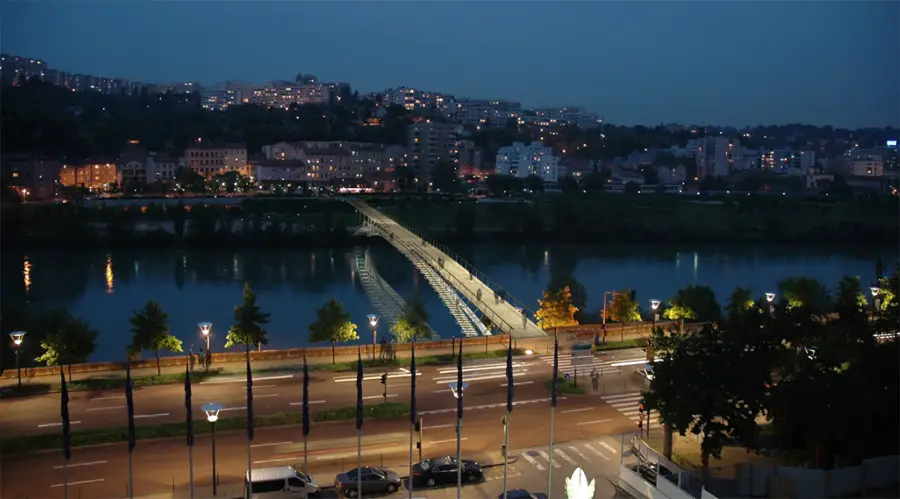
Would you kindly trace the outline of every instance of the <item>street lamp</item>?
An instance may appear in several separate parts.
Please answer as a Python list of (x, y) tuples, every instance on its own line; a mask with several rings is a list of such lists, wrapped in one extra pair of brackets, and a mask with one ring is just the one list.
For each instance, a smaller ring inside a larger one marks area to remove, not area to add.
[(370, 328), (372, 332), (372, 343), (373, 347), (372, 354), (372, 359), (374, 362), (374, 356), (376, 345), (376, 329), (379, 319), (379, 317), (375, 314), (369, 314), (367, 317)]
[(652, 316), (653, 321), (652, 324), (651, 335), (648, 339), (647, 346), (647, 359), (646, 357), (647, 363), (652, 362), (654, 358), (654, 352), (652, 344), (652, 338), (655, 331), (655, 325), (659, 318), (658, 309), (660, 305), (660, 300), (652, 300), (650, 301), (653, 317)]
[(214, 497), (217, 493), (217, 476), (216, 467), (215, 434), (215, 424), (218, 418), (219, 413), (222, 408), (222, 404), (212, 403), (208, 403), (201, 407), (205, 413), (208, 421), (211, 423), (212, 431), (212, 473), (213, 493)]
[(18, 386), (21, 387), (21, 382), (20, 359), (20, 349), (23, 339), (27, 332), (22, 331), (10, 332), (10, 335), (15, 347), (16, 366), (18, 382)]
[(204, 362), (205, 367), (205, 371), (208, 372), (209, 364), (207, 359), (211, 359), (210, 344), (211, 329), (213, 324), (210, 322), (202, 322), (197, 325), (205, 339), (206, 345), (206, 352)]
[(655, 326), (655, 322), (659, 320), (659, 315), (657, 312), (661, 302), (658, 300), (651, 300), (651, 307), (653, 311), (653, 318), (654, 324)]
[(879, 296), (881, 289), (876, 286), (872, 286), (870, 289), (873, 299), (873, 303), (876, 314), (880, 307), (880, 300)]
[(775, 293), (767, 292), (766, 294), (765, 292), (766, 299), (769, 304), (769, 313), (774, 316), (774, 305)]

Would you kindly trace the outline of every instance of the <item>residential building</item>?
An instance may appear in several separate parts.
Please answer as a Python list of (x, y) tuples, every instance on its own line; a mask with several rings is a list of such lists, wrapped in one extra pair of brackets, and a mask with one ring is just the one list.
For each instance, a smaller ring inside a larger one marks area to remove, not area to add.
[(54, 199), (58, 196), (59, 174), (62, 166), (59, 161), (53, 160), (40, 159), (34, 156), (25, 154), (17, 155), (4, 155), (2, 159), (3, 186), (14, 188), (22, 199), (26, 201), (33, 201)]
[(672, 167), (659, 166), (656, 168), (659, 184), (675, 184), (687, 182), (687, 172), (685, 166), (679, 165)]
[(499, 100), (467, 99), (455, 100), (455, 108), (451, 107), (449, 111), (449, 117), (454, 121), (468, 125), (485, 125), (495, 127), (502, 127), (511, 119), (518, 119), (521, 109), (521, 103), (513, 101)]
[(496, 174), (515, 176), (521, 178), (526, 178), (532, 175), (536, 175), (546, 182), (557, 182), (560, 176), (559, 163), (559, 158), (553, 155), (552, 147), (545, 146), (540, 142), (533, 142), (527, 145), (523, 142), (515, 142), (511, 145), (498, 149), (496, 161)]
[(90, 161), (68, 163), (62, 165), (59, 175), (59, 184), (69, 187), (78, 187), (85, 188), (92, 191), (105, 191), (109, 190), (111, 185), (121, 183), (117, 173), (117, 166), (114, 162), (98, 161)]
[(470, 140), (460, 140), (458, 151), (458, 162), (461, 176), (468, 175), (479, 175), (482, 171), (483, 156), (483, 151), (480, 147), (476, 147), (474, 141)]
[(385, 170), (389, 172), (395, 172), (397, 168), (404, 166), (406, 159), (406, 153), (407, 151), (405, 147), (398, 145), (391, 145), (386, 147), (385, 152)]
[(177, 170), (184, 166), (183, 159), (168, 156), (154, 152), (148, 152), (146, 172), (147, 172), (147, 182), (152, 183), (158, 181), (166, 181), (175, 180)]
[(355, 172), (353, 168), (353, 155), (349, 149), (335, 144), (330, 144), (326, 147), (311, 147), (303, 148), (299, 159), (305, 162), (307, 170), (306, 179), (312, 182), (326, 182), (333, 183), (345, 180), (362, 179), (362, 172)]
[(315, 83), (300, 83), (284, 81), (276, 81), (262, 87), (255, 88), (242, 100), (246, 103), (269, 107), (277, 107), (286, 109), (293, 105), (320, 104), (328, 102), (330, 95), (328, 87)]
[(394, 89), (389, 89), (383, 92), (381, 96), (381, 106), (398, 105), (403, 107), (409, 111), (422, 111), (431, 109), (446, 110), (451, 102), (454, 100), (453, 96), (406, 87), (402, 87)]
[(276, 182), (299, 182), (308, 180), (306, 163), (302, 160), (297, 159), (283, 160), (264, 158), (254, 158), (250, 163), (249, 167), (250, 175), (253, 181), (257, 183)]
[(183, 164), (202, 176), (209, 177), (228, 171), (239, 169), (247, 164), (247, 150), (245, 144), (229, 144), (209, 143), (199, 140), (186, 148)]
[(406, 166), (412, 169), (416, 177), (422, 181), (430, 181), (432, 169), (439, 163), (448, 162), (458, 165), (458, 138), (460, 131), (460, 125), (449, 123), (430, 122), (417, 123), (407, 126), (407, 139)]
[(117, 174), (123, 185), (142, 184), (148, 183), (147, 170), (148, 152), (140, 144), (137, 140), (132, 140), (127, 143), (120, 156), (117, 166)]
[(377, 144), (354, 144), (346, 146), (351, 152), (352, 164), (352, 173), (356, 175), (374, 172), (386, 171), (388, 165), (385, 148)]
[(852, 158), (850, 165), (850, 172), (852, 176), (863, 177), (880, 177), (884, 176), (884, 165), (881, 156), (876, 154), (858, 154)]
[(740, 144), (739, 140), (719, 135), (721, 136), (707, 136), (699, 141), (696, 155), (697, 175), (699, 179), (705, 178), (706, 176), (723, 177), (728, 176), (734, 166), (735, 157), (739, 155), (740, 148)]

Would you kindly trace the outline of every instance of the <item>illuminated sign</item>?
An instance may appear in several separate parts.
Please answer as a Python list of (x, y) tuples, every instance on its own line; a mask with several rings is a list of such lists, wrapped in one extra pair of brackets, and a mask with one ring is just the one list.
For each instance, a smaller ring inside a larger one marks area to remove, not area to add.
[(886, 142), (886, 146), (889, 148), (897, 148), (898, 142), (895, 138), (894, 140), (887, 140)]

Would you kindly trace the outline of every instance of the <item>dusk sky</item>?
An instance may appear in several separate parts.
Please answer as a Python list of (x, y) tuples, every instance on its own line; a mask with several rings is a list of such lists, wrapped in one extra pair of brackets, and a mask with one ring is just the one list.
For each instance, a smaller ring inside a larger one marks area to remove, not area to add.
[(196, 81), (206, 85), (230, 79), (258, 82), (293, 78), (297, 72), (311, 73), (326, 81), (346, 81), (362, 93), (404, 85), (467, 97), (518, 99), (527, 107), (581, 105), (614, 123), (631, 124), (685, 123), (727, 125), (803, 123), (848, 127), (900, 125), (900, 2), (845, 1), (569, 2), (431, 2), (175, 1), (122, 0), (98, 2), (3, 2), (2, 52), (43, 59), (54, 69), (152, 82)]

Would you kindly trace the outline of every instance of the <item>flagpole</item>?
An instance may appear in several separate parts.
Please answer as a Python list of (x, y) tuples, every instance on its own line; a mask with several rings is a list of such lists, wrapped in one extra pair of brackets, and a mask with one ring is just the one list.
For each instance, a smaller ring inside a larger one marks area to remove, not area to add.
[(504, 463), (503, 492), (503, 499), (507, 499), (508, 483), (508, 456), (509, 434), (509, 428), (511, 411), (507, 410), (504, 428), (505, 432), (503, 454)]
[(512, 338), (510, 334), (507, 356), (506, 377), (507, 375), (507, 408), (504, 423), (504, 439), (503, 454), (504, 464), (503, 487), (503, 499), (507, 499), (508, 483), (508, 455), (510, 418), (513, 406), (514, 390), (514, 381), (512, 359)]
[(547, 492), (548, 496), (552, 495), (552, 475), (553, 469), (552, 465), (555, 424), (554, 426), (555, 410), (557, 404), (558, 384), (558, 327), (554, 334), (554, 358), (553, 373), (550, 421), (550, 435), (548, 461), (550, 465), (548, 469), (548, 487)]
[(362, 466), (361, 445), (361, 433), (363, 421), (363, 412), (362, 393), (363, 371), (360, 348), (358, 344), (357, 382), (357, 405), (356, 418), (358, 457), (357, 478), (357, 497), (362, 498), (362, 475), (361, 470)]
[(253, 419), (252, 378), (250, 367), (250, 352), (248, 343), (246, 347), (247, 393), (248, 429), (247, 454), (247, 461), (248, 465), (247, 478), (249, 492), (248, 497), (252, 498), (253, 494), (252, 469), (252, 448), (251, 444), (253, 437), (253, 427), (254, 423)]
[(410, 418), (409, 451), (409, 472), (408, 485), (409, 499), (412, 499), (413, 491), (414, 464), (413, 463), (413, 443), (415, 423), (417, 419), (416, 396), (416, 374), (415, 349), (415, 337), (412, 340), (411, 364), (410, 368), (411, 382)]
[(459, 344), (459, 350), (457, 368), (457, 414), (458, 418), (457, 423), (457, 499), (461, 499), (462, 476), (461, 443), (462, 426), (463, 394), (462, 357), (463, 354), (462, 349), (463, 342), (461, 337)]

